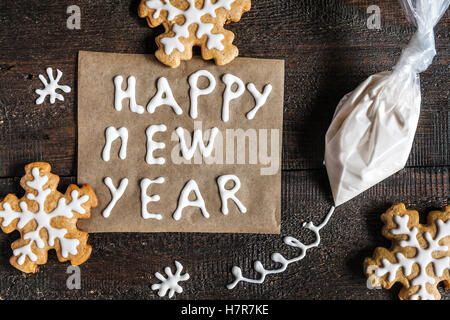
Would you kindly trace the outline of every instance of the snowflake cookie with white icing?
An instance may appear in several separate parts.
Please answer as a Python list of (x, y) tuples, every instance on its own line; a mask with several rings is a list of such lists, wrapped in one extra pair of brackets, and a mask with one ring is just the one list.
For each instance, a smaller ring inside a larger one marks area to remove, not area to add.
[(446, 207), (444, 211), (433, 211), (428, 214), (427, 225), (419, 224), (419, 213), (414, 210), (407, 210), (404, 204), (400, 203), (393, 206), (380, 217), (384, 223), (382, 231), (383, 236), (392, 241), (392, 246), (389, 250), (381, 247), (376, 248), (373, 257), (365, 259), (364, 268), (372, 287), (382, 287), (389, 290), (397, 282), (401, 282), (403, 286), (398, 297), (403, 300), (429, 300), (440, 299), (440, 294), (437, 288), (439, 282), (444, 281), (446, 289), (450, 289), (450, 206)]
[(225, 65), (238, 56), (238, 48), (232, 44), (234, 37), (233, 33), (223, 28), (224, 24), (239, 21), (243, 13), (249, 11), (251, 7), (251, 0), (141, 0), (138, 11), (140, 18), (146, 18), (149, 26), (153, 28), (162, 24), (166, 31), (156, 38), (158, 49), (155, 55), (159, 61), (173, 68), (178, 67), (181, 60), (190, 60), (192, 56), (192, 47), (197, 46), (201, 47), (202, 58), (206, 60), (214, 59), (217, 65)]
[(25, 166), (25, 176), (21, 179), (20, 183), (26, 194), (20, 199), (12, 194), (7, 195), (0, 203), (0, 226), (5, 233), (10, 233), (17, 229), (22, 237), (11, 244), (13, 255), (10, 259), (10, 263), (16, 268), (27, 273), (34, 273), (38, 271), (38, 265), (46, 264), (49, 249), (55, 249), (60, 262), (70, 261), (72, 265), (80, 265), (88, 259), (92, 250), (91, 246), (87, 244), (88, 233), (77, 229), (76, 223), (78, 219), (88, 219), (90, 215), (90, 208), (97, 206), (97, 198), (93, 190), (88, 184), (80, 188), (73, 184), (68, 187), (64, 195), (56, 190), (59, 182), (59, 176), (50, 173), (51, 167), (48, 163), (36, 162)]

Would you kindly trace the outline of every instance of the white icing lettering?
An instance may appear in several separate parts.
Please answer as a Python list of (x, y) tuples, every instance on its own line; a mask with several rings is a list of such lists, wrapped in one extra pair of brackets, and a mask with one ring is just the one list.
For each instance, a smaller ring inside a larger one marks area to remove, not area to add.
[[(245, 86), (241, 79), (233, 75), (229, 74), (225, 74), (222, 78), (222, 81), (225, 83), (226, 87), (223, 94), (222, 117), (223, 122), (229, 122), (229, 112), (230, 102), (235, 99), (239, 98), (245, 91)], [(236, 91), (233, 91), (232, 88), (234, 84), (238, 85)]]
[(191, 147), (188, 149), (184, 135), (184, 129), (180, 127), (175, 130), (175, 131), (179, 138), (180, 144), (180, 148), (183, 156), (186, 160), (190, 160), (193, 156), (197, 147), (203, 157), (209, 157), (213, 151), (215, 138), (218, 132), (219, 131), (217, 127), (212, 128), (210, 132), (209, 140), (207, 148), (204, 144), (202, 136), (202, 130), (194, 130)]
[(110, 215), (112, 210), (115, 206), (118, 201), (123, 195), (128, 185), (128, 179), (126, 178), (121, 179), (119, 186), (116, 190), (116, 188), (113, 183), (111, 178), (107, 176), (104, 180), (105, 185), (109, 188), (112, 197), (111, 201), (108, 205), (103, 211), (102, 213), (104, 218), (108, 218)]
[(146, 132), (147, 140), (147, 147), (146, 162), (151, 165), (153, 164), (157, 164), (161, 165), (165, 163), (165, 158), (160, 157), (156, 158), (153, 157), (153, 152), (158, 149), (163, 149), (165, 148), (165, 144), (161, 142), (157, 142), (153, 140), (153, 135), (157, 132), (165, 132), (168, 128), (164, 125), (152, 125), (147, 128)]
[(247, 119), (252, 120), (255, 116), (259, 109), (266, 103), (267, 99), (270, 94), (272, 90), (272, 85), (268, 84), (264, 87), (262, 95), (259, 91), (258, 91), (253, 83), (249, 83), (247, 86), (248, 91), (251, 93), (255, 100), (256, 104), (254, 108), (246, 114), (247, 118)]
[[(202, 213), (205, 218), (209, 218), (210, 215), (206, 209), (206, 206), (203, 198), (201, 194), (198, 186), (195, 180), (190, 180), (184, 187), (181, 192), (179, 197), (177, 209), (173, 214), (173, 218), (177, 221), (181, 219), (182, 212), (184, 208), (190, 206), (194, 206), (200, 208)], [(191, 192), (195, 192), (196, 200), (192, 201), (189, 200), (189, 196)]]
[[(218, 178), (218, 182), (219, 190), (220, 195), (222, 204), (221, 210), (224, 215), (228, 215), (229, 211), (228, 207), (228, 203), (227, 203), (229, 199), (233, 200), (239, 209), (242, 213), (246, 213), (247, 209), (235, 195), (240, 188), (241, 184), (240, 179), (235, 175), (223, 175)], [(225, 186), (229, 181), (233, 181), (235, 185), (232, 189), (226, 189)]]
[[(190, 93), (190, 102), (191, 100), (190, 114), (191, 118), (196, 119), (198, 116), (198, 97), (202, 95), (208, 95), (214, 90), (216, 85), (216, 81), (213, 75), (209, 72), (205, 70), (199, 70), (193, 74), (189, 77)], [(207, 88), (203, 89), (198, 88), (198, 80), (201, 75), (209, 79), (209, 85)]]
[(165, 179), (162, 177), (156, 178), (158, 179), (153, 180), (146, 178), (142, 180), (141, 181), (140, 185), (141, 189), (141, 212), (142, 218), (147, 219), (153, 219), (162, 220), (162, 215), (158, 214), (150, 213), (148, 212), (147, 207), (150, 202), (155, 202), (160, 201), (160, 197), (161, 196), (157, 195), (148, 196), (147, 191), (150, 185), (155, 183), (157, 184), (161, 184), (165, 182)]
[(110, 155), (112, 143), (118, 138), (121, 137), (121, 145), (120, 149), (119, 156), (122, 160), (126, 159), (126, 154), (128, 138), (128, 132), (127, 128), (123, 127), (119, 129), (111, 126), (106, 129), (105, 135), (106, 137), (106, 142), (102, 154), (102, 159), (107, 163), (110, 159)]
[(119, 75), (114, 78), (115, 92), (114, 106), (117, 111), (122, 111), (122, 101), (127, 98), (129, 98), (129, 105), (131, 111), (139, 114), (144, 114), (144, 108), (136, 103), (136, 78), (133, 76), (128, 77), (128, 82), (127, 80), (128, 86), (126, 91), (122, 90), (123, 77)]
[(172, 91), (168, 82), (165, 77), (160, 77), (157, 82), (157, 92), (153, 98), (150, 101), (147, 106), (147, 111), (152, 114), (154, 113), (156, 108), (161, 106), (166, 105), (170, 106), (177, 115), (181, 115), (183, 113), (181, 108), (176, 101), (173, 95)]

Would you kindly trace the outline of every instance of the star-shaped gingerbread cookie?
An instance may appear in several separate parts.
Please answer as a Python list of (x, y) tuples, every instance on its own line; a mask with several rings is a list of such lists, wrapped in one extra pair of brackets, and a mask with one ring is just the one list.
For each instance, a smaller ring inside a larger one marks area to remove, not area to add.
[(389, 250), (384, 248), (376, 248), (373, 257), (365, 259), (365, 271), (373, 287), (381, 287), (389, 289), (397, 282), (401, 282), (403, 286), (398, 297), (403, 300), (415, 299), (426, 300), (440, 299), (440, 295), (436, 285), (443, 280), (447, 290), (450, 285), (450, 206), (446, 207), (444, 211), (433, 211), (429, 213), (426, 225), (420, 224), (418, 211), (407, 210), (404, 204), (400, 203), (393, 206), (381, 216), (384, 226), (382, 232), (383, 236), (392, 241), (392, 246)]
[(167, 65), (174, 68), (179, 66), (181, 60), (190, 60), (192, 56), (193, 45), (201, 47), (202, 58), (206, 60), (214, 59), (217, 65), (223, 65), (228, 63), (238, 56), (238, 48), (232, 44), (235, 35), (222, 27), (227, 23), (239, 21), (243, 13), (249, 11), (251, 7), (251, 0), (245, 0), (197, 0), (141, 0), (138, 11), (139, 16), (147, 19), (149, 26), (153, 28), (163, 24), (165, 32), (157, 37), (156, 41), (159, 48), (155, 54), (158, 60)]
[(26, 194), (20, 199), (12, 194), (7, 195), (0, 203), (0, 226), (4, 232), (9, 233), (17, 229), (22, 237), (12, 243), (13, 255), (10, 259), (10, 263), (16, 268), (27, 273), (34, 273), (38, 271), (38, 266), (47, 262), (48, 250), (55, 249), (59, 261), (63, 262), (69, 260), (72, 265), (78, 265), (86, 261), (90, 256), (92, 249), (87, 243), (88, 233), (77, 229), (76, 223), (78, 219), (86, 219), (90, 217), (90, 207), (97, 207), (97, 198), (93, 190), (89, 185), (85, 185), (81, 188), (71, 184), (64, 195), (56, 190), (59, 182), (59, 176), (50, 173), (51, 166), (47, 163), (41, 162), (28, 164), (25, 168), (26, 173), (20, 183)]

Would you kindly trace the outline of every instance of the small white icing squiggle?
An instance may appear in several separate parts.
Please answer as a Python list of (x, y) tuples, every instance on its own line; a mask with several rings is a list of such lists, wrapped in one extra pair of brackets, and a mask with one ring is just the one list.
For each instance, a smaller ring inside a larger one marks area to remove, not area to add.
[(294, 263), (301, 260), (306, 256), (307, 250), (318, 246), (321, 240), (319, 232), (329, 221), (333, 213), (335, 208), (332, 206), (324, 220), (320, 225), (316, 226), (311, 222), (303, 224), (303, 227), (312, 231), (315, 235), (316, 239), (313, 243), (306, 245), (302, 243), (294, 237), (285, 237), (283, 240), (286, 245), (299, 248), (301, 250), (301, 254), (297, 257), (291, 259), (287, 259), (279, 253), (273, 253), (271, 257), (273, 261), (282, 265), (280, 268), (271, 270), (265, 269), (260, 261), (256, 261), (254, 264), (254, 270), (262, 275), (259, 279), (252, 279), (243, 277), (241, 268), (234, 266), (232, 269), (232, 273), (236, 279), (226, 287), (230, 290), (234, 288), (240, 281), (245, 282), (259, 284), (263, 283), (267, 275), (284, 272), (290, 264)]

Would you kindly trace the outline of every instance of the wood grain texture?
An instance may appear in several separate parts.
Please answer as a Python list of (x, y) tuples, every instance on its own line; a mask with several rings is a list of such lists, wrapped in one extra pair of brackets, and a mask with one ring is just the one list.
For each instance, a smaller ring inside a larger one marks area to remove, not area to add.
[[(58, 263), (55, 255), (51, 254), (48, 263), (40, 267), (39, 274), (25, 275), (9, 266), (10, 244), (17, 236), (0, 234), (1, 253), (0, 260), (0, 296), (5, 299), (18, 298), (130, 298), (144, 299), (159, 298), (150, 288), (155, 279), (153, 273), (173, 264), (174, 259), (180, 260), (193, 278), (183, 286), (185, 290), (180, 299), (260, 298), (281, 299), (372, 299), (395, 298), (395, 291), (367, 290), (362, 267), (364, 257), (371, 255), (376, 246), (390, 246), (389, 242), (381, 236), (382, 223), (379, 216), (392, 204), (403, 200), (409, 208), (415, 208), (425, 213), (429, 210), (438, 209), (447, 204), (450, 185), (448, 168), (413, 168), (406, 169), (371, 189), (355, 200), (338, 208), (329, 225), (323, 229), (321, 246), (311, 250), (304, 260), (289, 267), (284, 274), (270, 276), (263, 285), (241, 284), (231, 291), (224, 286), (233, 280), (229, 271), (233, 265), (241, 265), (246, 275), (257, 276), (252, 270), (254, 260), (260, 260), (267, 266), (276, 266), (270, 262), (270, 254), (277, 251), (294, 258), (299, 252), (282, 244), (282, 236), (273, 235), (199, 234), (178, 233), (170, 234), (133, 234), (129, 233), (113, 234), (91, 234), (89, 240), (94, 249), (92, 256), (82, 267), (82, 290), (68, 290), (65, 285), (67, 265)], [(282, 235), (293, 235), (306, 243), (315, 239), (310, 233), (301, 227), (302, 223), (310, 221), (320, 223), (327, 211), (331, 202), (325, 170), (283, 171), (282, 210)], [(17, 192), (18, 178), (0, 179), (0, 193)], [(74, 181), (73, 177), (62, 180), (62, 187)], [(440, 287), (444, 299), (450, 298)]]
[[(82, 290), (68, 290), (65, 285), (67, 264), (57, 263), (55, 254), (50, 254), (49, 261), (36, 275), (25, 275), (9, 266), (10, 246), (18, 234), (0, 234), (0, 299), (73, 298), (113, 298), (160, 299), (149, 287), (155, 282), (153, 274), (179, 259), (193, 278), (184, 285), (185, 292), (177, 298), (184, 299), (258, 298), (281, 299), (395, 299), (399, 286), (390, 291), (366, 289), (362, 266), (365, 257), (371, 255), (376, 246), (390, 246), (382, 237), (380, 215), (393, 203), (401, 201), (423, 213), (441, 208), (450, 202), (449, 166), (450, 111), (449, 107), (448, 66), (450, 56), (449, 33), (450, 18), (447, 13), (435, 30), (438, 53), (432, 66), (421, 75), (423, 98), (421, 117), (412, 152), (406, 168), (338, 209), (324, 232), (321, 247), (312, 250), (302, 262), (289, 267), (285, 273), (271, 277), (262, 285), (239, 285), (231, 292), (224, 287), (232, 279), (230, 270), (233, 265), (240, 265), (247, 275), (256, 275), (251, 272), (252, 262), (261, 259), (265, 265), (270, 265), (270, 254), (276, 250), (291, 257), (298, 253), (282, 244), (282, 236), (212, 234), (93, 234), (89, 241), (94, 249), (91, 259), (82, 266)], [(301, 228), (302, 221), (321, 222), (332, 202), (326, 174), (322, 166), (324, 135), (339, 99), (373, 73), (391, 69), (415, 29), (406, 21), (397, 0), (376, 0), (381, 9), (383, 30), (369, 30), (365, 25), (368, 16), (366, 9), (375, 2), (369, 0), (253, 0), (251, 11), (244, 15), (241, 22), (226, 26), (236, 34), (235, 44), (239, 47), (241, 56), (286, 59), (284, 115), (282, 200), (282, 235), (298, 236), (305, 241), (312, 240), (311, 235)], [(24, 164), (34, 161), (49, 161), (57, 175), (63, 176), (61, 188), (76, 181), (76, 63), (78, 50), (136, 53), (151, 53), (155, 51), (154, 39), (163, 29), (149, 29), (144, 20), (137, 17), (137, 1), (76, 1), (81, 10), (81, 30), (66, 29), (67, 3), (59, 1), (2, 0), (0, 8), (0, 197), (12, 192), (21, 194), (19, 183)], [(42, 87), (38, 77), (49, 65), (64, 72), (62, 83), (72, 86), (72, 94), (66, 94), (64, 103), (35, 105), (35, 89)], [(450, 294), (439, 287), (444, 299), (450, 299)]]
[[(283, 169), (308, 169), (321, 167), (323, 158), (324, 135), (340, 98), (373, 73), (391, 69), (405, 44), (414, 32), (396, 1), (378, 1), (382, 12), (382, 31), (369, 30), (364, 25), (367, 19), (366, 9), (371, 1), (359, 1), (357, 5), (344, 0), (276, 1), (260, 1), (253, 2), (253, 9), (243, 16), (242, 22), (226, 26), (237, 34), (236, 43), (242, 56), (286, 59)], [(154, 37), (163, 30), (148, 28), (144, 20), (136, 17), (137, 1), (104, 1), (78, 1), (82, 14), (82, 30), (67, 30), (66, 25), (66, 4), (46, 1), (33, 2), (23, 1), (4, 1), (0, 11), (0, 39), (2, 46), (0, 53), (0, 176), (19, 176), (24, 164), (37, 160), (49, 161), (62, 176), (74, 176), (76, 171), (76, 94), (68, 94), (64, 103), (35, 105), (35, 89), (42, 87), (37, 75), (44, 73), (47, 65), (64, 71), (63, 82), (76, 90), (76, 57), (79, 50), (137, 53), (151, 53), (155, 52)], [(408, 166), (449, 166), (448, 139), (436, 137), (436, 128), (448, 129), (449, 115), (448, 63), (450, 55), (448, 44), (449, 35), (448, 30), (449, 19), (447, 14), (436, 29), (438, 54), (433, 65), (422, 76), (423, 104), (419, 127)]]

